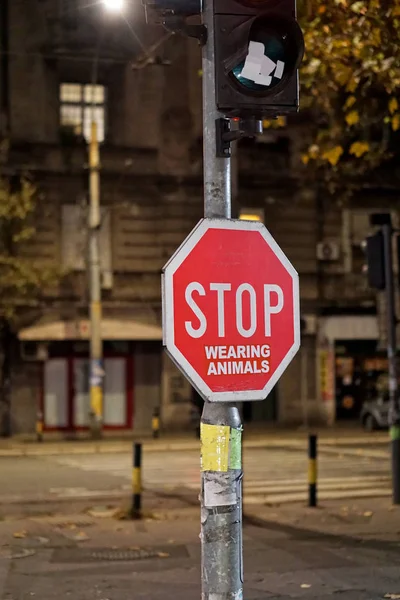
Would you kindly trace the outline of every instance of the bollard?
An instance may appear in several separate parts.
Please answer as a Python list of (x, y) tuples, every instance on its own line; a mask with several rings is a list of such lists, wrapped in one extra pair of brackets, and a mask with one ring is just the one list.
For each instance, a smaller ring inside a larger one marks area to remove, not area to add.
[(152, 424), (152, 430), (153, 438), (155, 439), (159, 438), (160, 432), (160, 410), (157, 406), (153, 411)]
[(308, 470), (309, 496), (309, 501), (308, 503), (309, 507), (317, 507), (317, 435), (309, 435), (308, 454), (309, 461)]
[(132, 500), (131, 515), (133, 519), (137, 519), (141, 518), (141, 494), (142, 490), (141, 481), (141, 473), (142, 451), (142, 443), (133, 443), (133, 462), (132, 485)]
[(40, 410), (37, 414), (36, 426), (36, 430), (37, 442), (43, 442), (43, 414)]

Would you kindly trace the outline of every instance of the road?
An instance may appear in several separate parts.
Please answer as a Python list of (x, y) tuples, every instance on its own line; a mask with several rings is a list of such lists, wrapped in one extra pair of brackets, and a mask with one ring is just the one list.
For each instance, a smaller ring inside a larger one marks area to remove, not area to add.
[[(168, 519), (136, 521), (94, 517), (80, 514), (0, 521), (0, 600), (53, 600), (78, 598), (82, 600), (124, 600), (133, 597), (143, 600), (197, 600), (200, 596), (201, 566), (198, 511)], [(302, 507), (291, 507), (297, 525), (287, 524), (282, 507), (266, 510), (266, 520), (258, 526), (247, 523), (243, 529), (245, 598), (251, 600), (370, 600), (398, 598), (400, 553), (399, 546), (400, 512), (388, 510), (388, 502), (369, 499), (367, 507), (359, 505), (344, 518), (338, 502), (331, 517), (325, 510), (312, 512)]]
[[(20, 498), (31, 498), (38, 501), (45, 496), (79, 498), (129, 494), (131, 487), (131, 454), (126, 452), (112, 454), (69, 454), (48, 456), (0, 458), (0, 481), (7, 482), (0, 492), (0, 501), (16, 501)], [(342, 443), (322, 445), (318, 460), (319, 480), (319, 498), (324, 499), (358, 498), (390, 495), (390, 474), (389, 453), (385, 443), (367, 443), (352, 444), (347, 440)], [(303, 501), (307, 496), (307, 455), (303, 443), (285, 447), (275, 446), (244, 450), (244, 503), (259, 504), (270, 504)], [(199, 488), (199, 454), (197, 450), (159, 451), (153, 449), (143, 454), (143, 480), (145, 489), (160, 493), (196, 499)]]

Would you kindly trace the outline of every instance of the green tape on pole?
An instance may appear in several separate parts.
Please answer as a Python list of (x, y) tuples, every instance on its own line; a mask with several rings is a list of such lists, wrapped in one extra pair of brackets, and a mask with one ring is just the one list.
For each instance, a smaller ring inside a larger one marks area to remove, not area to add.
[(400, 427), (399, 425), (395, 425), (390, 428), (390, 437), (392, 441), (395, 440), (400, 440)]
[(241, 469), (242, 465), (241, 449), (242, 433), (242, 429), (236, 429), (232, 428), (230, 434), (230, 442), (229, 465), (229, 469)]

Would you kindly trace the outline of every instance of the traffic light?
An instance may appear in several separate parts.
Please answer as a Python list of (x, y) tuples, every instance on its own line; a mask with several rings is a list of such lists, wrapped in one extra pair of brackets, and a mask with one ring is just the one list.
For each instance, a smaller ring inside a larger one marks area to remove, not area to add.
[(369, 286), (378, 290), (384, 290), (386, 286), (385, 273), (384, 250), (384, 240), (382, 231), (378, 231), (378, 232), (366, 238), (364, 246), (367, 263), (366, 268)]
[(218, 109), (228, 117), (254, 118), (272, 117), (297, 111), (299, 103), (299, 95), (298, 68), (304, 53), (304, 42), (301, 30), (296, 20), (296, 0), (214, 0), (215, 67), (216, 71), (216, 102)]
[(397, 278), (399, 286), (400, 286), (400, 234), (396, 235), (396, 249), (397, 267)]

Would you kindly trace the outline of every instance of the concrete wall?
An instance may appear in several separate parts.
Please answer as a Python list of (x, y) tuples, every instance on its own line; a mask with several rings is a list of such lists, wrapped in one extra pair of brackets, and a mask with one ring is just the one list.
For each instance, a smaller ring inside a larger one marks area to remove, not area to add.
[(192, 389), (189, 383), (164, 352), (162, 362), (163, 367), (162, 382), (162, 407), (161, 416), (163, 428), (171, 431), (176, 430), (184, 430), (190, 427), (191, 420), (190, 416), (192, 407), (191, 401), (192, 393)]
[(12, 403), (11, 410), (12, 434), (18, 434), (33, 433), (35, 429), (36, 416), (39, 408), (42, 364), (37, 362), (19, 364), (15, 370), (12, 382)]
[(317, 379), (316, 368), (316, 336), (304, 335), (302, 338), (302, 344), (299, 351), (281, 378), (278, 384), (278, 395), (279, 401), (278, 418), (280, 423), (285, 425), (313, 423), (319, 423), (324, 422), (324, 417), (321, 413), (319, 406), (318, 394), (316, 384)]

